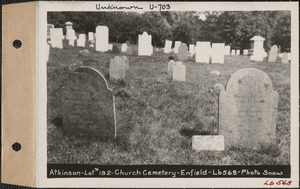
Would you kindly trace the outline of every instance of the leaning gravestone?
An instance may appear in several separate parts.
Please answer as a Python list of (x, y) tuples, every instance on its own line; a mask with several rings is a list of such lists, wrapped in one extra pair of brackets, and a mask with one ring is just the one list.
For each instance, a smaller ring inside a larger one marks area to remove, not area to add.
[(186, 69), (185, 64), (184, 66), (182, 62), (176, 62), (174, 66), (173, 64), (173, 81), (185, 81), (186, 79), (185, 74), (186, 76)]
[(288, 56), (288, 55), (285, 51), (282, 55), (281, 60), (282, 58), (282, 63), (284, 64), (288, 64), (289, 63)]
[(181, 43), (181, 44), (178, 49), (178, 59), (179, 61), (183, 61), (188, 60), (188, 48), (186, 44), (185, 43)]
[(276, 60), (278, 56), (278, 47), (275, 45), (274, 44), (271, 48), (270, 52), (269, 50), (269, 55), (268, 62), (276, 62)]
[(117, 56), (115, 57), (113, 58), (115, 59), (111, 59), (109, 66), (109, 78), (111, 79), (120, 80), (124, 80), (125, 78), (125, 63), (121, 57)]
[(258, 149), (261, 144), (272, 144), (275, 142), (276, 122), (277, 115), (278, 95), (277, 91), (273, 91), (272, 83), (268, 75), (258, 69), (250, 68), (245, 68), (234, 73), (230, 78), (227, 84), (226, 89), (221, 91), (219, 99), (219, 123), (220, 135), (224, 136), (226, 145), (231, 146), (239, 146), (249, 148)]
[(63, 124), (64, 130), (68, 133), (76, 135), (95, 136), (100, 139), (108, 140), (111, 139), (116, 138), (115, 111), (114, 99), (112, 90), (108, 88), (107, 83), (105, 79), (100, 72), (93, 68), (85, 66), (82, 66), (75, 69), (70, 73), (63, 89), (62, 90), (62, 100)]

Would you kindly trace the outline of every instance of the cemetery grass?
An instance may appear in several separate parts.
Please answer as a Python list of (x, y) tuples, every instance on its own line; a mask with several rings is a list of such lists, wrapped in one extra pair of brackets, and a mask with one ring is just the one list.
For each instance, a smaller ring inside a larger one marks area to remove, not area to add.
[[(83, 65), (90, 66), (97, 69), (108, 79), (108, 66), (109, 60), (118, 54), (96, 52), (89, 47), (90, 55), (86, 57), (80, 56), (78, 52), (85, 48), (73, 47), (67, 47), (63, 49), (51, 49), (49, 61), (47, 65), (47, 83), (48, 87), (47, 112), (47, 125), (48, 163), (89, 164), (128, 165), (156, 164), (207, 165), (267, 165), (290, 164), (290, 64), (271, 63), (263, 62), (256, 63), (250, 62), (248, 56), (225, 56), (225, 64), (199, 64), (191, 60), (182, 62), (186, 65), (186, 82), (175, 82), (167, 79), (167, 70), (168, 56), (161, 52), (156, 52), (150, 57), (137, 57), (137, 48), (134, 46), (134, 55), (127, 55), (129, 60), (130, 68), (126, 73), (126, 79), (122, 81), (116, 81), (108, 80), (108, 85), (113, 91), (115, 98), (117, 136), (115, 140), (104, 141), (96, 137), (73, 136), (71, 130), (66, 130), (62, 122), (62, 114), (59, 101), (59, 92), (69, 72), (68, 67), (71, 63), (83, 62)], [(191, 149), (191, 136), (196, 135), (213, 135), (218, 134), (218, 94), (211, 89), (217, 82), (225, 86), (231, 75), (242, 68), (256, 68), (268, 74), (272, 81), (274, 90), (278, 92), (279, 96), (276, 134), (277, 145), (266, 146), (253, 150), (246, 148), (231, 147), (223, 151), (203, 151), (197, 152)], [(217, 70), (221, 72), (220, 76), (209, 75), (209, 71)]]

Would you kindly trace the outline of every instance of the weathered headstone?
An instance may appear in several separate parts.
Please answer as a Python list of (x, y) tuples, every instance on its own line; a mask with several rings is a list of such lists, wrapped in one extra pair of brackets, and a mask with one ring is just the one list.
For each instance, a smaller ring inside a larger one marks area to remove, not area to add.
[(210, 48), (211, 50), (210, 42), (197, 42), (196, 45), (195, 49), (196, 57), (195, 61), (198, 63), (209, 63), (210, 55)]
[(284, 64), (285, 64), (289, 63), (288, 56), (289, 55), (285, 52), (283, 54), (282, 52), (282, 57), (281, 57), (283, 65)]
[(178, 49), (181, 44), (181, 41), (175, 41), (175, 45), (173, 51), (174, 49), (174, 54), (178, 54)]
[(95, 47), (96, 51), (105, 52), (109, 51), (108, 50), (109, 36), (109, 28), (106, 26), (97, 26), (96, 29), (96, 43)]
[(268, 63), (269, 62), (276, 62), (278, 55), (278, 49), (277, 45), (273, 45), (270, 50), (269, 53)]
[(121, 57), (117, 56), (115, 57), (113, 58), (115, 59), (111, 59), (109, 66), (109, 78), (111, 79), (120, 80), (124, 80), (125, 78), (125, 63)]
[(112, 50), (113, 53), (119, 53), (119, 48), (115, 45), (113, 45)]
[(171, 52), (172, 42), (173, 41), (167, 40), (165, 42), (164, 53), (170, 53)]
[(123, 43), (121, 46), (121, 52), (124, 52), (125, 53), (128, 47), (126, 43)]
[(114, 97), (111, 89), (108, 88), (107, 83), (105, 79), (100, 72), (95, 69), (90, 67), (83, 66), (74, 69), (69, 75), (62, 92), (61, 99), (62, 97), (63, 126), (66, 131), (66, 133), (80, 135), (85, 135), (88, 137), (97, 136), (97, 139), (103, 140), (107, 140), (116, 138), (116, 130)]
[(240, 55), (240, 50), (236, 50), (236, 55)]
[(258, 69), (250, 68), (245, 68), (234, 73), (230, 78), (226, 86), (226, 90), (221, 91), (219, 99), (219, 125), (220, 135), (224, 135), (226, 145), (242, 146), (256, 149), (262, 144), (270, 144), (275, 142), (276, 122), (277, 115), (278, 93), (273, 90), (272, 83), (268, 75)]
[(63, 44), (62, 41), (64, 37), (63, 35), (63, 31), (62, 28), (51, 28), (50, 31), (51, 43), (51, 47), (53, 48), (57, 48), (61, 49), (63, 48)]
[(186, 69), (185, 64), (184, 66), (182, 62), (176, 62), (174, 66), (173, 64), (173, 81), (185, 81), (186, 77), (185, 78), (186, 73)]
[(248, 53), (249, 53), (247, 49), (244, 49), (243, 51), (243, 55), (248, 55)]
[(174, 60), (170, 60), (168, 63), (168, 78), (171, 79), (172, 79), (173, 75), (173, 68), (175, 64)]
[(128, 46), (126, 50), (126, 54), (130, 55), (134, 54), (133, 53), (132, 47)]
[(178, 49), (178, 59), (179, 61), (183, 61), (188, 60), (188, 48), (186, 44), (185, 43), (181, 43), (181, 44)]
[(194, 135), (192, 138), (192, 149), (199, 151), (201, 150), (216, 151), (220, 151), (224, 150), (225, 147), (224, 142), (224, 136), (218, 135)]
[(224, 45), (226, 44), (222, 43), (212, 43), (212, 51), (211, 53), (212, 63), (219, 63), (224, 64)]
[(138, 56), (151, 56), (151, 55), (153, 52), (153, 47), (151, 43), (152, 43), (152, 36), (147, 34), (147, 32), (143, 32), (143, 33), (141, 36), (139, 33), (138, 40)]
[(86, 35), (84, 34), (79, 34), (79, 37), (77, 41), (77, 46), (80, 47), (85, 47), (86, 37)]
[(228, 45), (223, 48), (225, 48), (224, 51), (225, 56), (226, 55), (230, 55), (230, 48), (232, 48)]
[(123, 62), (124, 60), (125, 66), (125, 70), (129, 70), (129, 62), (128, 58), (124, 55), (122, 57)]

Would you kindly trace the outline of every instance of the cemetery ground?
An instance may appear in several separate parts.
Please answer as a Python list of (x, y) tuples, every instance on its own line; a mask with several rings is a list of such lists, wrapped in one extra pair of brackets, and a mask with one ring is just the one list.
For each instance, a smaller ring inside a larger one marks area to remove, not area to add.
[[(47, 136), (48, 150), (48, 163), (73, 164), (133, 165), (157, 164), (186, 165), (285, 165), (290, 164), (290, 64), (259, 62), (250, 62), (249, 56), (225, 56), (225, 64), (205, 64), (197, 63), (191, 60), (182, 62), (186, 65), (186, 82), (176, 82), (167, 78), (167, 69), (168, 59), (170, 55), (155, 51), (151, 57), (137, 56), (137, 47), (134, 45), (134, 55), (127, 55), (130, 67), (126, 72), (126, 79), (122, 81), (115, 81), (109, 80), (108, 73), (110, 59), (119, 54), (97, 52), (92, 48), (87, 48), (90, 52), (90, 56), (80, 56), (79, 51), (85, 49), (80, 47), (69, 47), (65, 44), (65, 49), (51, 48), (49, 61), (47, 65), (48, 89), (47, 116), (48, 132)], [(271, 79), (274, 90), (278, 92), (279, 96), (276, 132), (277, 145), (262, 146), (257, 150), (235, 147), (225, 148), (225, 151), (194, 151), (191, 146), (191, 136), (196, 135), (218, 135), (218, 95), (213, 89), (214, 85), (219, 83), (225, 86), (231, 75), (242, 68), (256, 68), (265, 72)], [(81, 62), (86, 66), (90, 66), (100, 71), (108, 81), (108, 85), (113, 91), (115, 98), (117, 137), (106, 142), (96, 137), (72, 136), (72, 130), (65, 131), (63, 127), (59, 99), (59, 93), (69, 72), (68, 68), (69, 64)], [(212, 70), (220, 71), (220, 75), (209, 75)], [(121, 43), (116, 45), (120, 47)]]

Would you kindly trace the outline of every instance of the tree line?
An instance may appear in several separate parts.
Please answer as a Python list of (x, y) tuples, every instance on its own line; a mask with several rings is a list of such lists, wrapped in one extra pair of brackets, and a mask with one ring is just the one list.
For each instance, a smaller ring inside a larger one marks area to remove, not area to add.
[(291, 37), (291, 16), (290, 11), (227, 11), (223, 12), (217, 11), (205, 12), (183, 11), (165, 11), (161, 12), (146, 12), (142, 13), (132, 12), (48, 12), (47, 24), (54, 24), (56, 28), (60, 27), (65, 29), (65, 24), (68, 20), (73, 23), (73, 27), (76, 33), (83, 33), (94, 32), (97, 25), (106, 25), (109, 29), (109, 42), (115, 42), (122, 43), (128, 40), (132, 43), (137, 43), (138, 35), (145, 31), (152, 36), (152, 45), (158, 47), (163, 47), (166, 39), (174, 41), (177, 40), (190, 44), (194, 44), (198, 41), (208, 41), (216, 43), (224, 43), (236, 49), (250, 49), (250, 40), (254, 35), (259, 35), (265, 38), (265, 42), (264, 46), (267, 51), (275, 44), (281, 47), (281, 51), (290, 51)]

